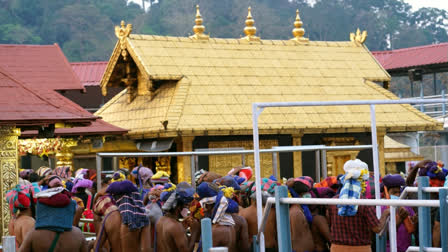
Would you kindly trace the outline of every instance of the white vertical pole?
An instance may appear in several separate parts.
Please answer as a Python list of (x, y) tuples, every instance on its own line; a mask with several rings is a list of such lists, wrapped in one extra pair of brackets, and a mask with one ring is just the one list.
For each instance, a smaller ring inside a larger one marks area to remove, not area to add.
[[(371, 103), (370, 107), (371, 123), (371, 131), (372, 145), (373, 161), (374, 171), (375, 193), (375, 199), (380, 199), (380, 191), (379, 180), (380, 176), (379, 165), (379, 159), (378, 150), (377, 135), (376, 120), (375, 105)], [(380, 218), (381, 214), (381, 208), (380, 206), (376, 206), (376, 210), (377, 218)]]
[(101, 189), (101, 183), (102, 167), (102, 158), (101, 156), (97, 154), (96, 157), (96, 163), (97, 179), (97, 191), (98, 193)]
[(324, 179), (327, 178), (328, 174), (327, 166), (326, 151), (327, 150), (321, 150), (321, 158), (322, 172), (322, 176)]
[[(262, 206), (261, 185), (260, 162), (259, 140), (258, 123), (258, 118), (263, 109), (262, 108), (258, 108), (257, 104), (252, 104), (253, 128), (253, 140), (254, 154), (255, 176), (256, 195), (257, 217), (257, 224), (259, 231), (262, 224)], [(265, 252), (264, 236), (263, 232), (260, 235), (259, 247), (261, 252)]]
[(16, 251), (16, 247), (15, 236), (3, 236), (2, 239), (2, 251), (5, 252), (14, 252)]
[(272, 163), (273, 169), (272, 173), (274, 176), (275, 177), (280, 180), (280, 177), (278, 177), (278, 158), (277, 160), (278, 153), (276, 152), (272, 152)]
[(319, 181), (320, 181), (321, 177), (321, 172), (320, 168), (321, 170), (320, 157), (320, 152), (321, 151), (317, 150), (315, 152), (315, 170), (316, 168), (315, 173), (316, 179), (314, 180)]
[(389, 232), (390, 248), (390, 252), (397, 252), (396, 227), (396, 207), (392, 206), (390, 208), (390, 215)]

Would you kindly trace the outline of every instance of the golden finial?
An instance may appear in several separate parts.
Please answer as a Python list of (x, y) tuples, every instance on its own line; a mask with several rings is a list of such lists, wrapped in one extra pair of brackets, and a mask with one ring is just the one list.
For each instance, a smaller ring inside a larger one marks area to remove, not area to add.
[(366, 40), (367, 36), (367, 31), (365, 31), (365, 30), (361, 33), (360, 29), (358, 28), (355, 35), (355, 33), (350, 33), (350, 40), (355, 43), (355, 44), (359, 46), (363, 44)]
[(256, 32), (256, 28), (254, 25), (255, 22), (252, 16), (251, 11), (251, 7), (248, 7), (248, 14), (247, 18), (245, 22), (246, 26), (244, 29), (244, 32), (246, 36), (241, 39), (244, 39), (250, 41), (259, 41), (260, 39), (259, 37), (255, 36)]
[(205, 35), (204, 32), (205, 30), (205, 26), (202, 25), (203, 21), (201, 14), (200, 15), (199, 5), (196, 5), (196, 15), (195, 24), (193, 27), (193, 29), (194, 35), (190, 36), (191, 39), (202, 40), (207, 40), (209, 39), (209, 35)]
[(305, 31), (303, 27), (302, 29), (303, 23), (300, 18), (299, 14), (299, 10), (297, 8), (296, 13), (296, 18), (294, 23), (294, 27), (295, 27), (292, 31), (292, 33), (294, 37), (292, 40), (294, 40), (298, 42), (308, 42), (309, 40), (308, 38), (304, 38)]
[(127, 24), (125, 27), (125, 22), (122, 20), (120, 24), (122, 26), (115, 26), (115, 34), (119, 40), (121, 51), (121, 55), (122, 55), (124, 60), (128, 59), (127, 58), (126, 43), (126, 38), (129, 37), (129, 36), (132, 31), (132, 24)]

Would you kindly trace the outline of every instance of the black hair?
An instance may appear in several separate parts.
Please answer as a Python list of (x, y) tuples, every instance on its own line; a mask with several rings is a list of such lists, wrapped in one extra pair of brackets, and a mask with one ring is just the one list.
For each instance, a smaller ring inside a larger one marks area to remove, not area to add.
[(29, 180), (31, 183), (34, 182), (38, 182), (40, 179), (39, 175), (36, 173), (34, 172), (29, 175)]

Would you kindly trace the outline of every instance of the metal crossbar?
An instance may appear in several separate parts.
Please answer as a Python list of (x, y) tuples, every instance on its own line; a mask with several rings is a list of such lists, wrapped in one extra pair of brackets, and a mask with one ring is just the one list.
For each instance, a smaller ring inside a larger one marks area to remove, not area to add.
[[(252, 106), (253, 132), (254, 160), (255, 170), (255, 181), (257, 205), (257, 214), (258, 228), (261, 228), (262, 218), (261, 185), (259, 140), (258, 119), (265, 108), (272, 107), (294, 107), (317, 106), (339, 106), (362, 105), (369, 105), (370, 109), (371, 123), (372, 153), (373, 157), (374, 179), (375, 183), (375, 199), (380, 199), (379, 176), (380, 175), (379, 168), (379, 162), (377, 136), (376, 118), (375, 111), (375, 105), (398, 104), (418, 104), (441, 103), (446, 103), (448, 99), (398, 99), (396, 100), (375, 100), (341, 101), (319, 101), (297, 102), (281, 102), (259, 103), (253, 103)], [(265, 250), (263, 233), (261, 233), (259, 242), (261, 251), (264, 252)], [(378, 205), (376, 208), (377, 217), (380, 218), (380, 208)]]

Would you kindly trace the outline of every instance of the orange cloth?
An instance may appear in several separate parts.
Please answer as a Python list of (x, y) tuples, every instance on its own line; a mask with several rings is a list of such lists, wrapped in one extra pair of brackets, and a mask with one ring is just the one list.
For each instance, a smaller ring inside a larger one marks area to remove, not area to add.
[(370, 245), (360, 246), (354, 246), (342, 245), (332, 244), (331, 247), (330, 251), (333, 252), (349, 252), (347, 251), (354, 252), (372, 252), (371, 247)]

